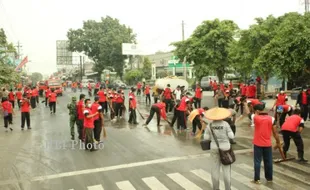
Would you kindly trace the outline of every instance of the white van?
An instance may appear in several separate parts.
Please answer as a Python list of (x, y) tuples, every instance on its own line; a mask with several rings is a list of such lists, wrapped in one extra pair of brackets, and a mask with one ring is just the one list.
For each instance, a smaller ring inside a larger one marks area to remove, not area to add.
[(210, 86), (210, 77), (212, 81), (216, 80), (218, 82), (219, 80), (217, 76), (206, 76), (202, 78), (200, 84), (201, 88), (204, 90), (210, 90), (213, 88), (211, 87)]

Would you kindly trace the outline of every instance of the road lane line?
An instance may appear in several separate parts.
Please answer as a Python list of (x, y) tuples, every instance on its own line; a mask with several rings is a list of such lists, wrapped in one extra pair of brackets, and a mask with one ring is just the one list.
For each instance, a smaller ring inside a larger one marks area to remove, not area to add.
[(105, 189), (101, 186), (103, 185), (97, 185), (93, 186), (88, 186), (87, 189), (90, 190), (103, 190)]
[[(112, 166), (110, 166), (99, 168), (80, 170), (68, 172), (54, 174), (34, 177), (29, 179), (30, 178), (24, 178), (17, 180), (6, 180), (0, 181), (0, 185), (5, 185), (22, 182), (31, 180), (31, 182), (48, 180), (52, 179), (56, 179), (66, 177), (96, 173), (101, 172), (117, 170), (136, 167), (143, 166), (158, 164), (171, 162), (176, 161), (188, 160), (193, 159), (206, 158), (210, 157), (210, 153), (205, 153), (203, 154), (191, 155), (176, 157), (170, 157), (152, 160), (139, 162), (135, 162), (131, 163)], [(236, 155), (237, 154), (243, 154), (251, 152), (253, 152), (253, 149), (241, 149), (243, 150), (238, 150), (234, 151)]]
[[(212, 186), (212, 181), (210, 173), (209, 173), (202, 169), (198, 169), (196, 170), (192, 170), (191, 172), (203, 180), (207, 182)], [(225, 189), (225, 186), (223, 181), (221, 179), (220, 181), (220, 189)], [(239, 190), (233, 187), (230, 188), (233, 190)]]
[[(273, 183), (274, 183), (279, 186), (283, 188), (284, 189), (291, 189), (306, 190), (306, 189), (300, 187), (286, 180), (283, 180), (279, 178), (274, 175), (273, 176)], [(235, 166), (241, 169), (244, 169), (254, 172), (254, 168), (246, 164), (239, 164), (235, 165)]]
[(171, 173), (173, 174), (168, 174), (166, 175), (179, 185), (186, 190), (202, 190), (202, 189), (192, 182), (186, 178), (182, 175), (178, 173)]
[(129, 181), (120, 181), (122, 182), (117, 182), (116, 184), (120, 190), (136, 190), (133, 186)]
[(300, 170), (308, 174), (310, 174), (310, 170), (309, 167), (308, 167), (304, 165), (298, 164), (294, 162), (290, 161), (291, 162), (281, 162), (280, 165), (286, 165), (286, 166)]
[(147, 186), (152, 190), (170, 190), (160, 182), (157, 178), (153, 177), (148, 177), (146, 178), (142, 178), (142, 179)]
[(242, 175), (232, 170), (231, 171), (231, 177), (236, 180), (243, 184), (252, 189), (267, 190), (273, 190), (267, 187), (262, 184), (261, 185), (252, 183), (251, 181), (252, 179), (248, 177)]

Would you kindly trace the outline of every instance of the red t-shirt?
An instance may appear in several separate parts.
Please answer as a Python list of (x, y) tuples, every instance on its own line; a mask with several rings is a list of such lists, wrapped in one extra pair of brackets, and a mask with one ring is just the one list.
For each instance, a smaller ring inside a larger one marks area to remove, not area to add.
[(20, 100), (21, 104), (21, 112), (30, 112), (30, 103), (29, 102), (24, 100)]
[(26, 92), (27, 98), (31, 98), (32, 94), (32, 90), (27, 90)]
[(202, 108), (198, 108), (198, 112), (200, 116), (201, 115), (205, 113), (205, 110)]
[(129, 101), (130, 108), (136, 108), (137, 107), (136, 96), (135, 98), (134, 94), (131, 94), (129, 97), (129, 99), (130, 103)]
[(49, 98), (49, 102), (56, 102), (57, 100), (57, 94), (55, 92), (51, 92), (53, 93), (50, 93)]
[(87, 128), (94, 128), (94, 119), (93, 117), (89, 118), (86, 117), (86, 115), (90, 115), (93, 114), (92, 110), (89, 108), (85, 108), (83, 112), (84, 116), (85, 114), (84, 121), (84, 127)]
[(255, 105), (262, 104), (262, 102), (261, 102), (257, 99), (249, 99), (247, 100), (249, 104), (250, 102), (254, 108)]
[(164, 94), (163, 94), (166, 100), (167, 99), (171, 99), (171, 89), (170, 88), (166, 88), (164, 91)]
[(303, 126), (304, 122), (303, 118), (299, 117), (301, 116), (296, 115), (292, 115), (292, 116), (287, 117), (284, 123), (281, 128), (282, 132), (283, 130), (286, 131), (297, 132), (299, 127), (299, 126)]
[(203, 98), (202, 97), (202, 89), (200, 88), (196, 88), (195, 93), (195, 97), (199, 99)]
[(5, 101), (2, 103), (3, 111), (6, 111), (8, 113), (12, 113), (13, 108), (11, 103), (9, 101)]
[(84, 118), (84, 113), (83, 112), (84, 108), (84, 104), (83, 100), (80, 100), (77, 104), (78, 119), (81, 120), (85, 119)]
[(145, 90), (145, 94), (150, 94), (150, 87), (148, 86), (146, 86)]
[(50, 89), (46, 89), (48, 90), (45, 90), (45, 97), (48, 98), (51, 92)]
[(276, 106), (283, 105), (285, 105), (287, 100), (287, 95), (285, 94), (277, 94), (276, 99), (277, 99), (276, 102)]
[(160, 110), (160, 114), (162, 118), (166, 119), (167, 117), (165, 109), (166, 108), (166, 104), (163, 102), (158, 102), (160, 103), (155, 103), (154, 106), (158, 107)]
[(14, 101), (15, 97), (13, 92), (10, 92), (8, 95), (9, 101)]
[(124, 101), (124, 99), (122, 95), (120, 94), (115, 94), (115, 102), (118, 103), (123, 103)]
[(179, 107), (178, 106), (177, 110), (182, 111), (186, 111), (187, 106), (187, 102), (191, 100), (186, 96), (185, 96), (183, 97), (182, 97)]
[[(102, 106), (99, 104), (95, 102), (96, 103), (93, 103), (91, 107), (92, 113), (100, 112), (102, 110)], [(100, 114), (97, 115), (92, 119), (97, 120), (100, 118), (99, 115)]]
[(106, 102), (106, 95), (104, 91), (101, 90), (97, 93), (99, 97), (99, 102)]
[(38, 90), (37, 89), (33, 89), (32, 92), (32, 96), (38, 96)]
[(21, 91), (17, 91), (16, 94), (17, 99), (20, 100), (22, 99), (22, 92)]
[(254, 122), (254, 135), (253, 144), (257, 146), (264, 147), (271, 147), (272, 145), (271, 139), (272, 133), (272, 128), (275, 123), (275, 119), (272, 117), (268, 115), (256, 115), (252, 114), (252, 119)]

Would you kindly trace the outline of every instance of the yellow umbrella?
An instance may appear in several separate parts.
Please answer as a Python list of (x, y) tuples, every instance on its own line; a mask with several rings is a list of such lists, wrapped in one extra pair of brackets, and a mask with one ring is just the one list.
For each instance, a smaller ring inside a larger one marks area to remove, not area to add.
[(198, 109), (196, 109), (192, 111), (188, 117), (188, 120), (191, 122), (193, 122), (194, 119), (199, 113)]

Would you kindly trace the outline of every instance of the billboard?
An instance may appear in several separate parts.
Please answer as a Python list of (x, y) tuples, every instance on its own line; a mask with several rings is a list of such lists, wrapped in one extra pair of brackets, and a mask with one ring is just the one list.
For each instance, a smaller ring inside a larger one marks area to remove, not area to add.
[(125, 55), (143, 55), (143, 49), (140, 45), (131, 43), (122, 43), (122, 54)]
[(69, 45), (69, 41), (65, 40), (60, 40), (56, 41), (56, 55), (57, 59), (56, 61), (57, 65), (71, 65), (73, 64), (73, 60), (72, 52), (68, 50)]

